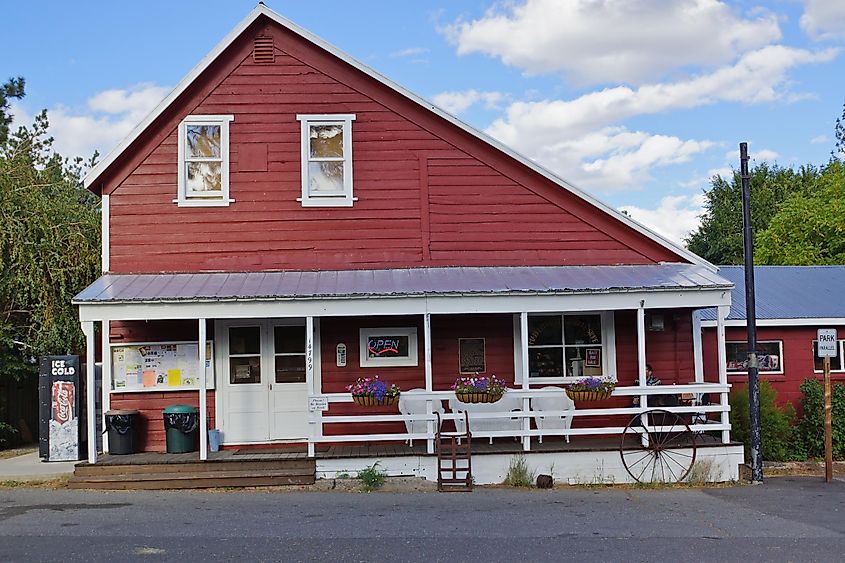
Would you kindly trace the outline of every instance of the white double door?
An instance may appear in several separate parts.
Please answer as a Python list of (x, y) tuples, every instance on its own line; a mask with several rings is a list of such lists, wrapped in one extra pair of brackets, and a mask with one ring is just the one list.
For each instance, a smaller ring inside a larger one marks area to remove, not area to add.
[(305, 319), (267, 320), (218, 321), (215, 327), (220, 355), (217, 365), (221, 366), (221, 386), (220, 423), (224, 443), (233, 444), (306, 439), (308, 429), (306, 367)]

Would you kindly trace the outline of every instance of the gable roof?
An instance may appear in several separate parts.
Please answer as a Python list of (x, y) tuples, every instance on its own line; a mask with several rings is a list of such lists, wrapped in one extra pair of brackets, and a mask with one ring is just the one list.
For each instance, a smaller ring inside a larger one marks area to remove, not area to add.
[(554, 173), (488, 135), (467, 124), (451, 114), (394, 82), (264, 5), (260, 2), (239, 24), (216, 45), (138, 125), (102, 160), (87, 173), (83, 180), (84, 187), (97, 193), (96, 182), (118, 159), (235, 40), (256, 20), (263, 16), (303, 38), (408, 99), (430, 111), (450, 123), (491, 146), (619, 221), (628, 227), (685, 259), (715, 272), (718, 268), (702, 258), (666, 238), (573, 185)]
[[(757, 319), (765, 324), (785, 324), (781, 323), (768, 323), (764, 321), (798, 320), (845, 319), (845, 265), (831, 266), (755, 266), (755, 298)], [(737, 324), (745, 325), (746, 311), (744, 266), (720, 266), (719, 275), (734, 283), (728, 321), (739, 321)], [(709, 324), (716, 320), (716, 309), (706, 309), (701, 312), (701, 320)]]

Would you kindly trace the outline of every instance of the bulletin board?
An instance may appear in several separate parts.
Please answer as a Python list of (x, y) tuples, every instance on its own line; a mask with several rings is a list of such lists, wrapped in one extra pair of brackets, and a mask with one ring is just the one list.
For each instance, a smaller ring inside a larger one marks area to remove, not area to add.
[[(199, 390), (198, 342), (187, 342), (145, 343), (111, 346), (112, 366), (112, 390), (119, 392), (144, 391)], [(213, 352), (213, 344), (209, 340), (206, 345), (206, 358), (205, 369), (206, 385), (208, 389), (214, 389)]]

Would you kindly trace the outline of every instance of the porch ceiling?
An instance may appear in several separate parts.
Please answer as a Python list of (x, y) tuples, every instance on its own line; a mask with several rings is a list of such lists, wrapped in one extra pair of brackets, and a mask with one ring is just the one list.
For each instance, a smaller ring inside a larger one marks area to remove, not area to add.
[(109, 274), (105, 274), (76, 296), (72, 302), (79, 305), (94, 304), (248, 301), (397, 297), (572, 294), (641, 292), (648, 291), (709, 290), (730, 289), (734, 284), (702, 266), (690, 264), (657, 264), (652, 265), (521, 267), (451, 267), (374, 270), (255, 272), (245, 273)]

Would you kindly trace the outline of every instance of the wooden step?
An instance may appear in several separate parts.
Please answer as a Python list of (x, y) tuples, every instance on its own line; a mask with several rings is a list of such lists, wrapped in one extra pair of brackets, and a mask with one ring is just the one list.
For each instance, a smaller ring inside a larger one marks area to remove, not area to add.
[(297, 469), (303, 472), (314, 472), (316, 468), (315, 460), (303, 459), (292, 459), (290, 460), (259, 460), (248, 461), (240, 460), (204, 462), (147, 464), (119, 464), (97, 465), (79, 464), (74, 469), (74, 475), (82, 477), (106, 475), (120, 475), (158, 473), (170, 473), (178, 469), (179, 472), (199, 472), (219, 470), (231, 471), (250, 470), (263, 471), (268, 470)]
[(68, 488), (75, 489), (133, 490), (187, 489), (233, 487), (281, 486), (292, 485), (309, 485), (315, 483), (314, 475), (301, 476), (259, 476), (232, 478), (221, 478), (213, 477), (189, 480), (171, 479), (163, 479), (143, 481), (136, 480), (130, 481), (90, 481), (71, 479), (68, 484)]

